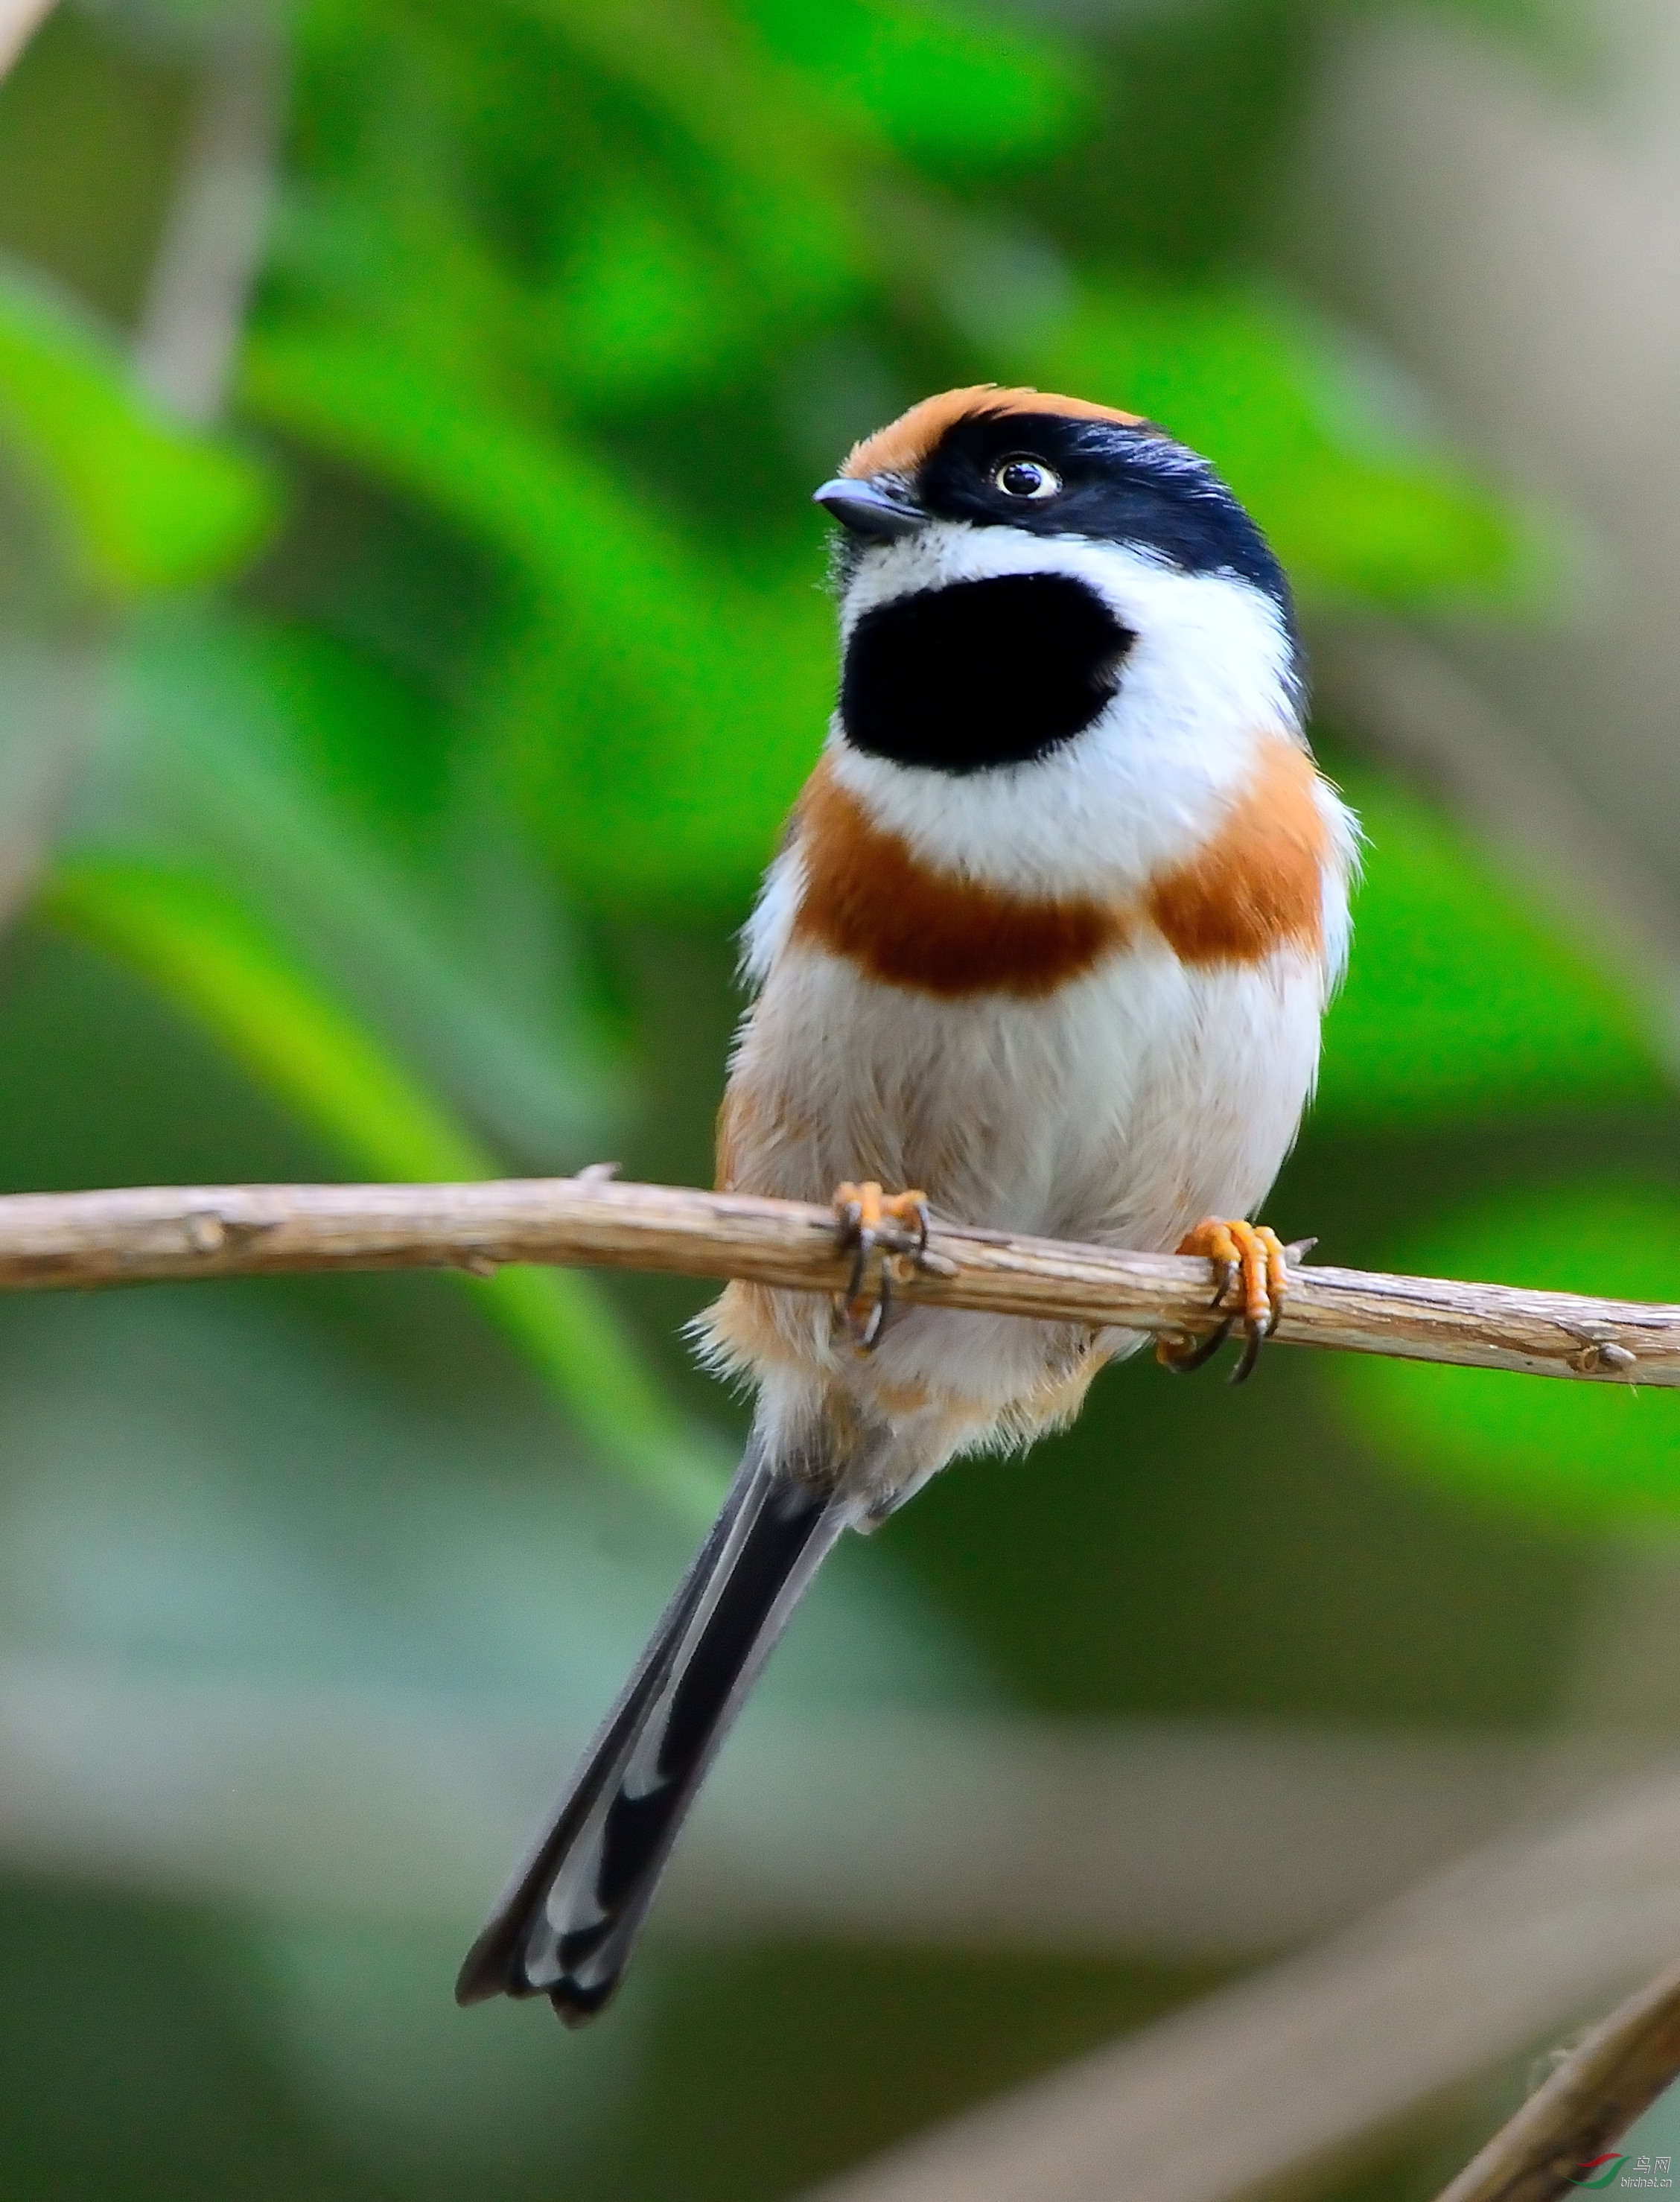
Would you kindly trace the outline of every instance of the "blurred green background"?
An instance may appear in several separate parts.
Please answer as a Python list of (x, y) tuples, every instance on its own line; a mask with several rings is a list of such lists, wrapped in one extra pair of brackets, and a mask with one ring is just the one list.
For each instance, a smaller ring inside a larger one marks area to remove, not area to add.
[[(733, 936), (823, 727), (834, 670), (815, 485), (856, 436), (946, 384), (1019, 379), (1144, 409), (1215, 458), (1275, 539), (1316, 635), (1358, 617), (1518, 627), (1568, 615), (1571, 533), (1457, 453), (1394, 362), (1285, 270), (1276, 185), (1340, 0), (1202, 0), (1041, 11), (905, 0), (309, 0), (283, 19), (212, 0), (86, 0), (50, 16), (0, 92), (0, 1169), (6, 1186), (557, 1172), (610, 1156), (632, 1176), (704, 1184), (736, 991)], [(819, 1890), (755, 1911), (675, 1904), (609, 2021), (572, 2039), (539, 2010), (453, 2011), (452, 1967), (505, 1856), (634, 1654), (740, 1434), (743, 1410), (687, 1364), (679, 1328), (705, 1295), (681, 1281), (516, 1273), (187, 1287), (0, 1305), (0, 1735), (15, 1759), (0, 1813), (0, 2193), (50, 2197), (774, 2199), (1194, 1993), (1240, 1961), (1209, 1948), (1046, 1947), (828, 1918)], [(1079, 1429), (1021, 1463), (966, 1465), (832, 1570), (740, 1737), (737, 1813), (787, 1814), (752, 1740), (830, 1716), (1538, 1733), (1565, 1701), (1583, 1618), (1635, 1546), (1680, 1522), (1674, 1400), (1276, 1351), (1243, 1393), (1133, 1365), (1105, 1380)], [(1604, 966), (1580, 915), (1322, 721), (1316, 738), (1371, 835), (1351, 981), (1329, 1023), (1322, 1097), (1268, 1213), (1338, 1262), (1672, 1298), (1675, 1089), (1647, 1004)], [(1457, 12), (1537, 73), (1577, 67), (1567, 16), (1468, 0)], [(1434, 2132), (1383, 2173), (1383, 2193), (1426, 2192)]]

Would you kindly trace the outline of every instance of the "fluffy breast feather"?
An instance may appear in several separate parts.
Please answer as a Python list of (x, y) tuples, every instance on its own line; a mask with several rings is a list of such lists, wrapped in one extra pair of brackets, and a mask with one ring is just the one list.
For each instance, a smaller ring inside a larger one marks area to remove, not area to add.
[[(846, 1178), (923, 1188), (937, 1216), (1140, 1249), (1169, 1248), (1204, 1213), (1246, 1214), (1264, 1194), (1292, 1139), (1316, 1069), (1323, 969), (1317, 956), (1287, 945), (1259, 964), (1188, 967), (1152, 929), (1082, 975), (1035, 999), (986, 994), (945, 1001), (876, 980), (827, 950), (794, 941), (779, 959), (744, 1031), (719, 1126), (719, 1180), (728, 1188), (821, 1202)], [(1079, 1342), (1065, 1328), (920, 1309), (902, 1311), (857, 1381), (911, 1386), (996, 1407), (1027, 1392)], [(732, 1285), (710, 1330), (722, 1357), (759, 1371), (774, 1362), (842, 1377), (854, 1363), (824, 1302), (811, 1297)]]
[[(1103, 897), (1034, 898), (928, 862), (825, 764), (814, 776), (756, 916), (752, 949), (761, 992), (741, 1031), (718, 1131), (718, 1181), (731, 1189), (821, 1201), (842, 1178), (917, 1186), (950, 1218), (1141, 1248), (1170, 1247), (1201, 1214), (1246, 1214), (1261, 1198), (1288, 1147), (1316, 1075), (1320, 1012), (1345, 945), (1352, 821), (1294, 739), (1270, 733), (1252, 740), (1250, 770), (1211, 810), (1188, 855)], [(917, 1310), (903, 1313), (868, 1364), (868, 1381), (993, 1413), (1075, 1368), (1090, 1340), (1064, 1328)], [(854, 1381), (825, 1303), (734, 1285), (708, 1321), (716, 1354), (760, 1377), (772, 1366)]]
[[(1334, 922), (1351, 864), (1351, 824), (1302, 747), (1281, 733), (1255, 739), (1247, 777), (1211, 807), (1205, 831), (1182, 859), (1131, 881), (1117, 876), (1107, 892), (1054, 896), (1012, 892), (957, 864), (934, 864), (871, 813), (870, 805), (823, 760), (800, 799), (794, 836), (762, 905), (753, 956), (761, 976), (781, 949), (794, 943), (825, 949), (875, 980), (944, 1000), (987, 994), (1040, 999), (1148, 933), (1164, 940), (1183, 963), (1197, 968), (1260, 963), (1287, 945), (1338, 965), (1345, 927)], [(1030, 785), (999, 795), (1007, 806), (1030, 804)]]
[(1030, 897), (924, 863), (900, 835), (878, 825), (862, 800), (820, 764), (799, 804), (797, 846), (803, 877), (790, 938), (828, 950), (880, 981), (948, 999), (986, 992), (1035, 999), (1081, 974), (1129, 939), (1134, 921), (1120, 903), (1079, 895), (1064, 898)]

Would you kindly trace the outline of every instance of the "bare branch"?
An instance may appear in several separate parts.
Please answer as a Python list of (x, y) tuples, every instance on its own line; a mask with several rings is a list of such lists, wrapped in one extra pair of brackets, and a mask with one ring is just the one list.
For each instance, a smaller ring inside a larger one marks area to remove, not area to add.
[(135, 365), (141, 381), (173, 411), (192, 422), (209, 423), (221, 414), (250, 297), (259, 268), (275, 185), (274, 168), (285, 85), (285, 56), (278, 26), (260, 9), (241, 13), (211, 49), (204, 64), (198, 100), (150, 276), (134, 345)]
[[(294, 1185), (137, 1189), (0, 1197), (0, 1289), (48, 1289), (244, 1275), (452, 1266), (483, 1274), (512, 1262), (657, 1270), (834, 1293), (850, 1273), (828, 1210), (813, 1205), (657, 1186), (614, 1183), (593, 1170), (575, 1178), (435, 1185)], [(1594, 1381), (1680, 1387), (1680, 1309), (1500, 1286), (1315, 1267), (1298, 1269), (1276, 1335), (1296, 1344)], [(1199, 1258), (1137, 1253), (939, 1224), (920, 1267), (905, 1254), (892, 1257), (893, 1295), (906, 1301), (1168, 1334), (1202, 1335), (1213, 1328), (1208, 1265)]]
[(1581, 2167), (1621, 2136), (1680, 2075), (1680, 1963), (1674, 1964), (1625, 2001), (1589, 2034), (1442, 2193), (1438, 2202), (1547, 2202), (1576, 2188)]
[[(1512, 1832), (1316, 1946), (1195, 2001), (1136, 2033), (974, 2110), (821, 2187), (805, 2202), (1111, 2202), (1119, 2195), (1162, 2202), (1248, 2202), (1260, 2195), (1311, 2193), (1416, 2119), (1461, 2104), (1467, 2088), (1639, 1979), (1653, 1951), (1680, 1943), (1680, 1778), (1671, 1770), (1626, 1787), (1551, 1828)], [(1531, 2202), (1560, 2189), (1451, 2188), (1451, 2202)]]

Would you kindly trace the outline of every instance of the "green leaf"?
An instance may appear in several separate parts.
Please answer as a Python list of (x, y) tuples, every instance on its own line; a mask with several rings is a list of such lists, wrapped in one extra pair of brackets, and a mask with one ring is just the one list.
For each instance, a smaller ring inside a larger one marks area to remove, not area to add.
[(483, 1150), (339, 1001), (305, 974), (263, 927), (209, 875), (156, 863), (83, 857), (62, 863), (42, 893), (40, 913), (61, 928), (120, 954), (217, 1033), (235, 1056), (360, 1169), (398, 1180), (472, 1179), (492, 1174)]
[(1365, 390), (1329, 327), (1257, 291), (1216, 288), (1176, 290), (1105, 277), (1088, 285), (1071, 314), (1054, 333), (1022, 351), (1018, 371), (1025, 380), (1142, 412), (1212, 461), (1263, 526), (1304, 601), (1325, 606), (1359, 599), (1414, 607), (1531, 601), (1542, 587), (1549, 551), (1531, 527), (1444, 456), (1378, 431)]
[[(1669, 1532), (1680, 1512), (1680, 1395), (1670, 1390), (1576, 1382), (1344, 1355), (1325, 1371), (1339, 1412), (1359, 1442), (1394, 1470), (1482, 1504), (1494, 1504), (1559, 1526), (1618, 1527), (1648, 1522)], [(1478, 1205), (1412, 1233), (1387, 1254), (1396, 1267), (1412, 1272), (1665, 1303), (1673, 1298), (1673, 1249), (1680, 1240), (1680, 1199), (1672, 1186), (1616, 1177), (1533, 1186)]]
[(273, 481), (251, 457), (225, 440), (192, 433), (162, 415), (135, 386), (120, 352), (80, 315), (32, 278), (0, 269), (0, 447), (44, 504), (76, 585), (96, 596), (121, 601), (213, 580), (238, 569), (261, 545), (276, 517)]
[(621, 406), (666, 397), (715, 380), (730, 368), (752, 359), (765, 341), (775, 302), (717, 252), (716, 240), (702, 233), (643, 177), (609, 180), (608, 187), (575, 208), (563, 274), (545, 294), (528, 323), (533, 348), (554, 381), (576, 403)]
[[(533, 369), (564, 405), (636, 403), (651, 393), (702, 386), (855, 295), (870, 261), (869, 240), (853, 207), (857, 149), (802, 80), (716, 9), (647, 0), (577, 8), (563, 0), (527, 0), (492, 10), (431, 0), (421, 32), (337, 40), (316, 65), (331, 74), (341, 113), (346, 79), (362, 89), (346, 142), (287, 194), (275, 244), (286, 305), (309, 302), (378, 332), (438, 372), (480, 381), (494, 400)], [(496, 218), (510, 190), (542, 209), (535, 237)], [(312, 51), (323, 36), (317, 4), (306, 43)]]
[(248, 351), (246, 399), (262, 417), (419, 498), (501, 556), (524, 582), (525, 626), (484, 680), (480, 725), (504, 754), (529, 819), (545, 833), (572, 883), (596, 896), (663, 900), (737, 886), (763, 865), (787, 807), (816, 753), (833, 692), (832, 617), (814, 586), (819, 553), (765, 586), (750, 586), (690, 546), (581, 443), (536, 431), (506, 411), (498, 413), (371, 339), (294, 333), (255, 339)]
[(1549, 910), (1529, 882), (1514, 881), (1433, 808), (1399, 786), (1363, 773), (1349, 776), (1347, 790), (1369, 837), (1347, 981), (1327, 1022), (1323, 1069), (1314, 1120), (1361, 1132), (1402, 1131), (1442, 1121), (1536, 1115), (1564, 1108), (1659, 1102), (1668, 1091), (1648, 1010), (1600, 957), (1587, 954), (1562, 913)]
[[(38, 908), (50, 923), (117, 957), (147, 978), (177, 1008), (202, 1024), (268, 1090), (276, 1093), (357, 1169), (379, 1179), (425, 1182), (479, 1180), (497, 1175), (493, 1159), (320, 980), (299, 966), (233, 895), (208, 876), (162, 865), (82, 860), (61, 865), (44, 890)], [(506, 1269), (492, 1278), (461, 1280), (546, 1375), (583, 1430), (605, 1457), (684, 1513), (705, 1515), (716, 1493), (702, 1445), (665, 1404), (604, 1297), (590, 1279), (566, 1269)]]
[[(547, 1169), (587, 1160), (623, 1091), (563, 970), (536, 1001), (520, 992), (498, 942), (470, 952), (457, 923), (422, 894), (420, 880), (338, 798), (354, 720), (364, 740), (379, 709), (399, 713), (386, 743), (418, 746), (423, 732), (386, 688), (375, 695), (327, 645), (228, 616), (173, 609), (138, 624), (116, 656), (109, 686), (113, 727), (74, 812), (71, 845), (84, 851), (174, 856), (238, 883), (241, 898), (318, 969), (331, 969), (370, 1024), (390, 1032), (439, 1084), (527, 1164)], [(565, 949), (553, 922), (536, 948)], [(508, 848), (502, 868), (518, 862), (519, 850)]]
[(1088, 109), (1076, 61), (1044, 36), (999, 15), (980, 16), (920, 0), (737, 0), (741, 10), (777, 56), (814, 75), (827, 92), (862, 114), (894, 148), (910, 158), (940, 167), (1044, 157), (1063, 142)]
[(788, 303), (831, 307), (855, 285), (871, 259), (868, 234), (855, 206), (854, 144), (813, 106), (798, 74), (780, 67), (719, 8), (700, 0), (516, 0), (516, 9), (663, 124), (645, 154), (670, 157), (669, 135), (679, 132), (689, 158), (671, 163), (709, 216), (705, 227), (722, 237)]

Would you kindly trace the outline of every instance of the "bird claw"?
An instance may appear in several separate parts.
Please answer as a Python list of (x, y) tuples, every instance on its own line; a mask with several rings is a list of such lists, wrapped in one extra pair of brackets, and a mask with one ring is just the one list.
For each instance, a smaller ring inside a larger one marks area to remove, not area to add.
[(846, 1182), (837, 1186), (833, 1203), (840, 1246), (853, 1252), (852, 1268), (840, 1305), (844, 1325), (857, 1352), (869, 1353), (879, 1341), (889, 1309), (895, 1264), (906, 1259), (917, 1263), (926, 1253), (929, 1228), (926, 1195), (912, 1189), (887, 1196), (875, 1181)]
[(1289, 1253), (1270, 1227), (1209, 1216), (1195, 1226), (1179, 1245), (1176, 1252), (1205, 1257), (1213, 1266), (1217, 1285), (1211, 1304), (1216, 1311), (1234, 1301), (1239, 1302), (1214, 1332), (1198, 1339), (1157, 1339), (1156, 1358), (1176, 1373), (1189, 1373), (1211, 1360), (1240, 1320), (1245, 1334), (1243, 1345), (1230, 1381), (1234, 1386), (1246, 1381), (1256, 1364), (1262, 1345), (1276, 1330), (1288, 1288)]

